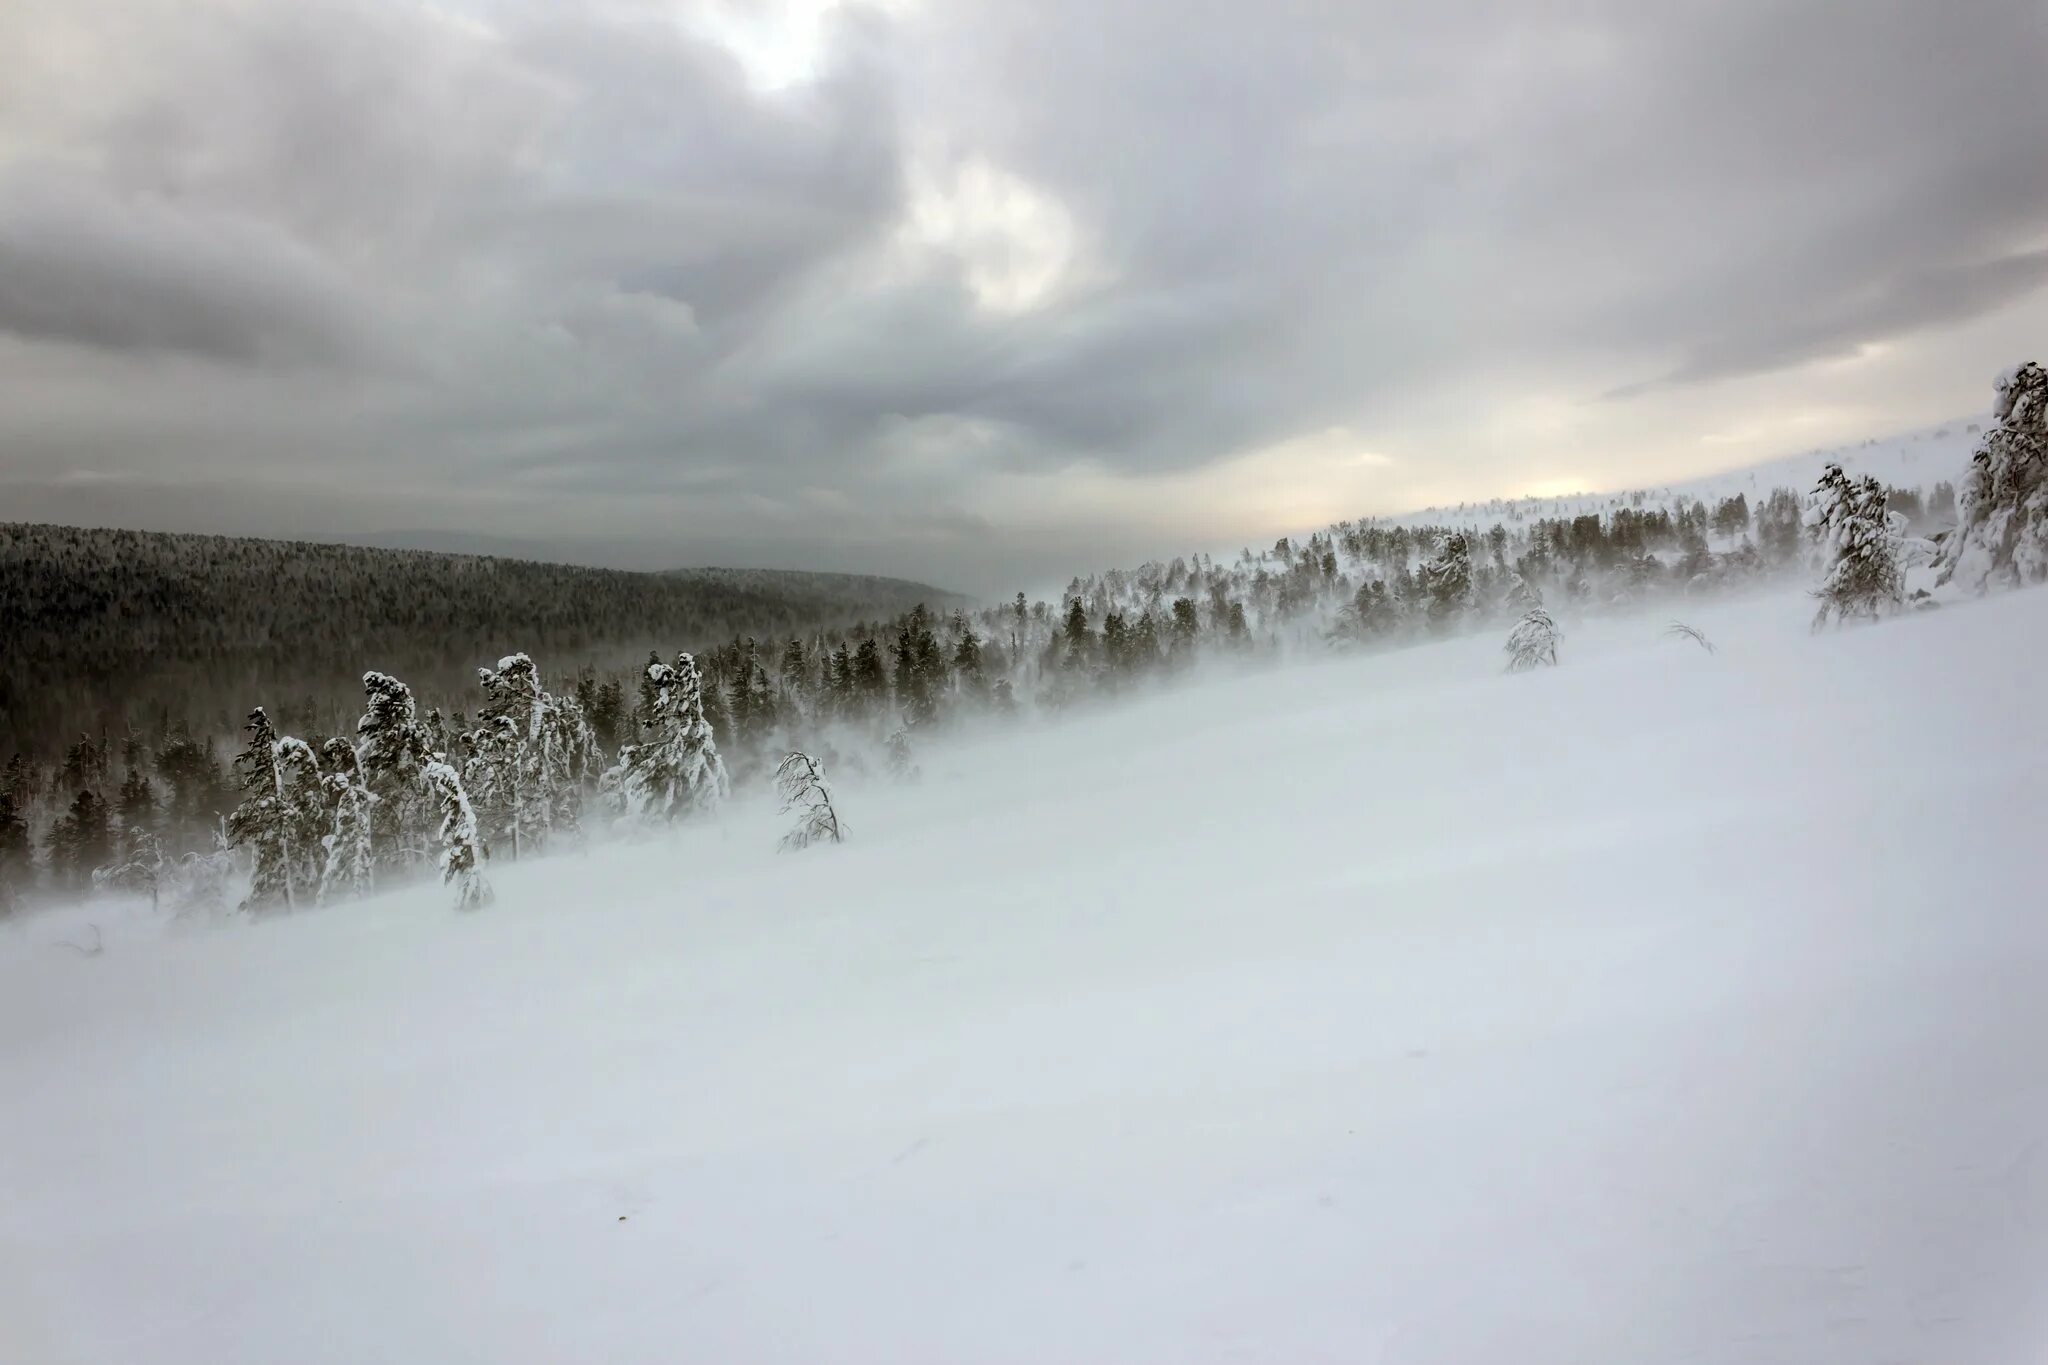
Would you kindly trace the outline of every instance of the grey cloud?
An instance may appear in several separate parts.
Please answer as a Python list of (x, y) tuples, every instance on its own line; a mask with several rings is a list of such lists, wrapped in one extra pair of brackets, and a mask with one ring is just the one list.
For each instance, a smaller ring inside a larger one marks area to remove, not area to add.
[(187, 351), (215, 359), (250, 364), (347, 365), (378, 360), (375, 321), (353, 300), (346, 279), (325, 260), (263, 222), (190, 214), (174, 203), (134, 198), (116, 201), (85, 187), (56, 185), (25, 172), (0, 180), (0, 330), (26, 338), (117, 350)]
[(1846, 297), (1816, 303), (1813, 315), (1781, 321), (1775, 326), (1713, 338), (1696, 348), (1684, 366), (1658, 380), (1616, 388), (1609, 396), (1623, 399), (1670, 386), (1699, 383), (1791, 367), (1804, 362), (1853, 354), (1861, 345), (1934, 324), (1964, 320), (2037, 291), (2048, 282), (2048, 248), (1962, 265), (1924, 270), (1874, 282)]
[[(1053, 473), (1081, 460), (1135, 475), (1196, 469), (1236, 452), (1340, 423), (1368, 432), (1479, 394), (1510, 373), (1569, 399), (1662, 391), (1790, 366), (1981, 317), (2047, 283), (2048, 179), (2035, 172), (2047, 19), (2033, 0), (1987, 0), (1964, 17), (1913, 0), (1372, 4), (953, 0), (831, 15), (815, 72), (791, 88), (765, 91), (676, 4), (287, 0), (229, 7), (109, 0), (95, 24), (59, 0), (26, 0), (0, 27), (0, 324), (65, 401), (0, 410), (0, 478), (68, 513), (115, 490), (49, 483), (52, 463), (219, 483), (227, 529), (261, 529), (300, 484), (316, 487), (335, 529), (422, 524), (419, 497), (452, 529), (487, 530), (518, 514), (587, 538), (622, 518), (731, 552), (1001, 586), (996, 574), (1173, 535), (1134, 523), (1054, 540), (974, 513), (990, 471)], [(898, 258), (916, 171), (975, 157), (1023, 178), (1070, 214), (1085, 269), (1039, 308), (991, 311), (943, 256)], [(772, 20), (773, 0), (712, 0), (725, 21)]]

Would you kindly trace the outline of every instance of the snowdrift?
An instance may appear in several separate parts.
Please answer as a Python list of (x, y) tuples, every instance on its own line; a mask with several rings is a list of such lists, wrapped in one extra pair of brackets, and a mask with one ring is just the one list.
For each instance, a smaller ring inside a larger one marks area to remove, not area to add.
[[(1563, 623), (1562, 667), (1506, 677), (1495, 636), (1198, 683), (1130, 706), (924, 749), (916, 787), (837, 785), (852, 843), (781, 856), (768, 800), (666, 839), (495, 871), (497, 905), (465, 916), (429, 887), (272, 923), (171, 931), (101, 905), (39, 918), (0, 933), (0, 1360), (31, 1362), (1189, 1362), (2026, 1362), (2048, 1351), (2048, 923), (2042, 912), (2048, 593), (2027, 593), (1815, 638), (1799, 595), (1707, 607), (1689, 618), (1719, 649), (1662, 637), (1663, 617)], [(92, 921), (106, 947), (91, 957), (59, 946)]]

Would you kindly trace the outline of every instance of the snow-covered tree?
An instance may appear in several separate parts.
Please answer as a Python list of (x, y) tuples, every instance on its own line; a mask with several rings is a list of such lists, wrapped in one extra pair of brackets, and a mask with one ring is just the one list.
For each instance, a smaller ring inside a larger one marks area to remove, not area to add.
[(160, 893), (167, 869), (167, 861), (157, 836), (143, 828), (126, 841), (124, 856), (112, 864), (94, 870), (90, 876), (95, 889), (123, 890), (148, 895), (153, 909), (160, 906)]
[(1898, 560), (1898, 539), (1902, 529), (1888, 513), (1886, 489), (1872, 477), (1852, 481), (1837, 463), (1829, 463), (1808, 499), (1804, 521), (1822, 552), (1823, 578), (1815, 593), (1822, 603), (1812, 625), (1818, 631), (1832, 618), (1841, 623), (1860, 616), (1875, 619), (1900, 605), (1903, 579)]
[(443, 750), (419, 716), (411, 688), (394, 677), (374, 671), (363, 674), (366, 708), (358, 723), (356, 748), (364, 784), (376, 800), (371, 813), (371, 844), (379, 868), (406, 869), (425, 859), (436, 805), (424, 779), (425, 766)]
[(932, 628), (932, 616), (924, 604), (919, 604), (904, 618), (893, 653), (895, 693), (904, 724), (912, 729), (929, 723), (936, 715), (938, 698), (946, 682), (946, 664)]
[(1956, 495), (1959, 524), (1942, 547), (1938, 582), (1953, 582), (1978, 593), (1995, 586), (2016, 586), (2048, 580), (2048, 369), (2029, 361), (1999, 378), (1995, 407), (1996, 425), (1985, 435)]
[(429, 760), (423, 772), (424, 783), (436, 800), (441, 817), (438, 835), (440, 850), (438, 861), (444, 883), (454, 888), (456, 909), (477, 909), (489, 904), (493, 893), (482, 871), (483, 849), (475, 815), (456, 769), (442, 759)]
[(673, 667), (655, 661), (646, 667), (649, 720), (642, 741), (624, 748), (615, 771), (608, 779), (629, 817), (667, 822), (696, 811), (712, 810), (729, 794), (730, 783), (704, 711), (702, 678), (692, 655), (680, 652)]
[(844, 835), (822, 768), (813, 756), (797, 750), (786, 755), (777, 768), (775, 781), (783, 813), (796, 815), (796, 825), (782, 838), (781, 847), (795, 851), (820, 841), (843, 842)]
[(322, 779), (331, 813), (329, 830), (322, 838), (324, 854), (317, 901), (324, 905), (342, 898), (369, 895), (374, 883), (372, 827), (376, 796), (369, 790), (356, 749), (341, 739), (329, 739), (322, 748), (326, 769)]
[(1558, 663), (1557, 646), (1560, 635), (1553, 620), (1545, 609), (1539, 606), (1527, 611), (1510, 634), (1503, 648), (1509, 657), (1507, 672), (1525, 671), (1541, 666), (1554, 666)]
[(249, 849), (253, 858), (252, 883), (242, 909), (259, 912), (281, 907), (289, 911), (311, 903), (318, 886), (318, 860), (322, 832), (319, 765), (310, 747), (303, 740), (278, 734), (263, 707), (252, 710), (246, 728), (249, 746), (233, 765), (244, 798), (228, 819), (231, 844)]
[(1469, 606), (1474, 593), (1469, 539), (1463, 532), (1453, 531), (1443, 537), (1435, 554), (1421, 565), (1421, 582), (1428, 601), (1430, 621), (1440, 628), (1445, 627)]
[(133, 852), (142, 837), (153, 834), (157, 813), (157, 805), (154, 790), (142, 768), (138, 765), (129, 767), (119, 790), (116, 808), (121, 830), (121, 840), (124, 853)]
[(537, 669), (529, 655), (521, 653), (500, 658), (496, 668), (479, 668), (477, 677), (486, 697), (468, 741), (469, 757), (464, 766), (464, 784), (490, 845), (516, 859), (544, 846), (552, 822), (553, 804), (550, 786), (555, 766), (548, 761), (554, 699), (541, 688)]

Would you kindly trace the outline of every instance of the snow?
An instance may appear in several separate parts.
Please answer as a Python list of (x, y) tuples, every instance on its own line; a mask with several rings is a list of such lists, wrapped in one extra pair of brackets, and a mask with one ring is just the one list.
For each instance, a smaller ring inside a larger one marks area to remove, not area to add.
[[(169, 931), (101, 905), (29, 921), (0, 938), (0, 1360), (32, 1362), (1205, 1362), (2022, 1362), (2048, 1347), (2048, 928), (2038, 890), (2048, 593), (2030, 592), (1811, 638), (1811, 600), (1791, 593), (1687, 611), (1718, 652), (1664, 637), (1665, 616), (1564, 620), (1560, 667), (1503, 676), (1499, 634), (1200, 683), (1051, 725), (920, 747), (925, 780), (908, 789), (832, 777), (854, 841), (778, 856), (779, 817), (764, 784), (709, 823), (647, 842), (492, 870), (497, 904), (457, 915), (438, 884), (259, 925)], [(90, 918), (106, 935), (97, 957), (57, 948)]]
[(1853, 479), (1873, 475), (1888, 486), (1929, 492), (1944, 480), (1958, 487), (1983, 436), (1981, 429), (1993, 424), (1988, 413), (1929, 427), (1838, 446), (1817, 448), (1748, 465), (1653, 485), (1432, 507), (1371, 519), (1382, 525), (1486, 527), (1514, 508), (1525, 518), (1564, 518), (1606, 512), (1639, 500), (1644, 507), (1666, 507), (1675, 502), (1703, 502), (1710, 508), (1741, 493), (1753, 507), (1777, 487), (1802, 495), (1811, 489), (1828, 463), (1839, 463)]

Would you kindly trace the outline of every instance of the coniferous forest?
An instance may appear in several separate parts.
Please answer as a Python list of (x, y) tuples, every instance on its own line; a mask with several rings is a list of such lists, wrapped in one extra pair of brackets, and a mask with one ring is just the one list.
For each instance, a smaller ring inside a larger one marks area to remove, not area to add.
[(491, 864), (536, 856), (614, 829), (702, 818), (738, 787), (778, 785), (803, 820), (795, 846), (841, 835), (826, 772), (914, 780), (919, 749), (966, 722), (1013, 723), (1170, 681), (1206, 663), (1245, 665), (1327, 649), (1378, 649), (1470, 630), (1506, 630), (1511, 671), (1560, 663), (1557, 617), (1672, 603), (1794, 579), (1811, 585), (1816, 629), (1934, 604), (1908, 571), (1976, 591), (2048, 579), (2048, 372), (2030, 363), (2000, 380), (1994, 424), (1967, 468), (1925, 490), (1891, 488), (1827, 464), (1811, 488), (1654, 505), (1641, 493), (1562, 515), (1557, 501), (1493, 502), (1442, 522), (1350, 521), (1224, 560), (1203, 553), (1072, 579), (1056, 603), (1025, 595), (982, 607), (900, 580), (704, 571), (666, 577), (414, 552), (34, 526), (0, 526), (0, 599), (7, 611), (4, 726), (14, 750), (0, 777), (0, 895), (7, 904), (118, 889), (201, 910), (237, 904), (253, 913), (325, 903), (413, 877), (439, 876), (465, 907), (487, 902)]

